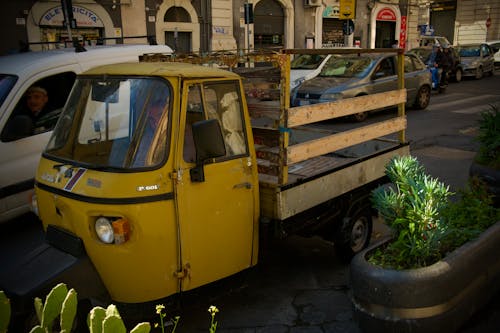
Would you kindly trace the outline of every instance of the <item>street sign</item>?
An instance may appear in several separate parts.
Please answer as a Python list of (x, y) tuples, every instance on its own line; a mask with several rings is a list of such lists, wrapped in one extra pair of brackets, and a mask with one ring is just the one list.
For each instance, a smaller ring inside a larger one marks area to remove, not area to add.
[(339, 3), (340, 13), (339, 18), (342, 19), (354, 19), (355, 17), (356, 0), (340, 0)]

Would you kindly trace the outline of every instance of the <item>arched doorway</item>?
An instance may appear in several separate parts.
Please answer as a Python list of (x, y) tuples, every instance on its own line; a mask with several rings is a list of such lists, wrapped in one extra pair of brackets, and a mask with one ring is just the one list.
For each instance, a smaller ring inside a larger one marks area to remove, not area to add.
[(279, 2), (275, 0), (261, 0), (256, 5), (254, 11), (254, 45), (256, 49), (283, 48), (285, 44), (285, 14), (283, 9)]
[[(179, 53), (187, 53), (192, 51), (192, 31), (179, 31), (175, 28), (174, 31), (165, 31), (165, 38), (166, 44), (171, 46), (173, 50)], [(184, 8), (180, 7), (170, 7), (165, 14), (163, 21), (166, 22), (178, 22), (191, 23), (191, 19), (188, 13)]]
[(198, 52), (200, 47), (200, 29), (198, 19), (198, 15), (196, 11), (189, 0), (168, 0), (163, 2), (157, 12), (156, 29), (156, 36), (158, 44), (165, 44), (169, 46), (173, 49), (176, 49), (175, 42), (177, 42), (177, 48), (179, 52)]
[(401, 14), (397, 6), (377, 3), (372, 10), (371, 18), (370, 22), (372, 27), (370, 33), (370, 48), (390, 48), (395, 40), (399, 39), (401, 28)]

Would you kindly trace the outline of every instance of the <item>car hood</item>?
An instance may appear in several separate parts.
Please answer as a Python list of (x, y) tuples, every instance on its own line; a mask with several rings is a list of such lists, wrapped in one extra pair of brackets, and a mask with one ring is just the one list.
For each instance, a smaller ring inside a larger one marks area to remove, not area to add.
[(461, 63), (465, 65), (469, 65), (480, 60), (482, 58), (478, 57), (461, 57)]
[(359, 78), (330, 77), (316, 77), (312, 79), (303, 83), (300, 87), (298, 91), (301, 92), (314, 93), (322, 93), (328, 91), (340, 91), (344, 90), (348, 87), (359, 81)]
[(309, 75), (311, 75), (316, 70), (302, 69), (294, 69), (290, 70), (290, 78), (291, 88), (293, 88), (298, 84), (300, 84), (300, 82), (296, 82), (297, 80), (302, 81), (309, 79)]

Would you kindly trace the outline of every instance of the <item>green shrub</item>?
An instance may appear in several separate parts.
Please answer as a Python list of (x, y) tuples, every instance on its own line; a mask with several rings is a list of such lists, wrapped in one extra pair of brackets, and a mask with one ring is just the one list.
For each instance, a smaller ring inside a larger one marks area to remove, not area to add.
[(441, 259), (449, 252), (477, 236), (488, 227), (500, 219), (500, 210), (491, 206), (491, 199), (486, 192), (484, 186), (477, 181), (459, 192), (459, 198), (455, 203), (449, 199), (452, 194), (447, 186), (426, 174), (424, 169), (414, 156), (395, 157), (386, 167), (386, 173), (393, 184), (392, 188), (380, 187), (372, 192), (372, 203), (386, 223), (393, 231), (393, 239), (383, 248), (376, 249), (369, 257), (370, 262), (387, 268), (402, 269), (408, 269), (428, 266)]
[(0, 333), (4, 333), (8, 331), (7, 330), (10, 320), (11, 312), (10, 300), (7, 297), (3, 291), (0, 291)]
[(477, 140), (480, 144), (479, 150), (475, 160), (480, 164), (485, 165), (495, 168), (500, 168), (500, 111), (498, 105), (491, 105), (490, 109), (482, 112), (479, 122), (479, 132), (477, 138)]

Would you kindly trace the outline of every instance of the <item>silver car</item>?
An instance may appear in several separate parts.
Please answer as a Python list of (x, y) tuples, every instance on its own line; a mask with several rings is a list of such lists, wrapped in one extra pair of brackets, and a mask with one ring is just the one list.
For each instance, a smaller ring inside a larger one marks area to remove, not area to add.
[[(397, 89), (397, 56), (392, 53), (383, 53), (371, 54), (365, 53), (339, 56), (330, 58), (318, 76), (305, 82), (292, 92), (292, 105), (296, 106), (334, 101), (341, 99), (373, 94)], [(407, 105), (420, 109), (425, 109), (429, 104), (431, 92), (431, 74), (424, 63), (414, 54), (404, 54), (405, 86), (407, 90)], [(363, 121), (369, 116), (365, 113), (355, 114), (356, 121)]]
[(458, 49), (463, 67), (463, 76), (468, 76), (473, 77), (477, 79), (481, 79), (484, 75), (486, 73), (493, 76), (494, 70), (494, 53), (491, 47), (486, 43), (474, 43), (472, 44), (462, 44), (458, 46)]
[(500, 68), (500, 40), (495, 40), (493, 41), (488, 41), (487, 43), (492, 49), (494, 53), (494, 64), (496, 69)]

